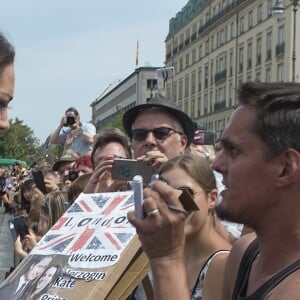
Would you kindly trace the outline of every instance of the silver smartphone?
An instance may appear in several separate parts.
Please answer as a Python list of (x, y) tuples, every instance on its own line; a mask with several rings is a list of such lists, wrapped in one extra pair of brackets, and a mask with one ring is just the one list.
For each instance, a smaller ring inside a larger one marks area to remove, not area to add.
[(132, 181), (134, 176), (138, 175), (142, 176), (144, 182), (149, 183), (151, 179), (151, 176), (154, 172), (151, 165), (146, 163), (145, 162), (132, 159), (117, 159), (117, 157), (114, 161), (112, 169), (112, 178), (115, 179), (119, 180)]

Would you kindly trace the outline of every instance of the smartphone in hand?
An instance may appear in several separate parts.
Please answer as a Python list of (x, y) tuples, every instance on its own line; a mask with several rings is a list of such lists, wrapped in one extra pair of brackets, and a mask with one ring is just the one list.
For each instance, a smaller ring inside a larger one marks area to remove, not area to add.
[(117, 157), (114, 161), (112, 168), (112, 178), (114, 179), (128, 181), (132, 181), (135, 175), (139, 175), (142, 176), (144, 182), (149, 183), (151, 179), (151, 177), (154, 172), (151, 165), (146, 163), (145, 162), (132, 159), (117, 159)]
[(45, 185), (44, 178), (42, 171), (36, 169), (32, 171), (32, 175), (34, 179), (36, 186), (43, 194), (47, 194), (47, 190)]

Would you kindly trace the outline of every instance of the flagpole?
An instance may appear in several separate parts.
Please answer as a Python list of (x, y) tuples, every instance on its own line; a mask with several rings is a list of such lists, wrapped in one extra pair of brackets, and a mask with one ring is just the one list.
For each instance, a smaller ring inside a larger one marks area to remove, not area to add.
[(136, 67), (138, 67), (139, 59), (139, 41), (137, 40), (136, 55)]

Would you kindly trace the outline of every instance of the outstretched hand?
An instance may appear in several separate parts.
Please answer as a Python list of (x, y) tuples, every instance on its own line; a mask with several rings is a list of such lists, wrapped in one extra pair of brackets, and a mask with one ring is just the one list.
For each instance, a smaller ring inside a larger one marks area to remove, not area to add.
[(139, 235), (143, 248), (150, 260), (162, 259), (163, 260), (182, 260), (184, 248), (184, 227), (186, 215), (169, 209), (168, 205), (172, 205), (176, 207), (183, 208), (177, 196), (178, 194), (174, 189), (162, 182), (156, 181), (151, 188), (144, 189), (144, 200), (143, 205), (145, 216), (142, 220), (137, 217), (134, 212), (128, 212), (128, 219), (133, 226), (135, 226)]

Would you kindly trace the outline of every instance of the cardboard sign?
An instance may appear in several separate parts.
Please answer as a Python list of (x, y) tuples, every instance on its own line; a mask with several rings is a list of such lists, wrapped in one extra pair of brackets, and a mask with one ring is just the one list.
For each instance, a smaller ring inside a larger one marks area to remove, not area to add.
[(93, 194), (81, 194), (67, 211), (47, 233), (32, 251), (2, 285), (0, 289), (0, 299), (37, 299), (50, 300), (73, 299), (125, 299), (149, 271), (148, 260), (143, 252), (134, 227), (127, 221), (127, 212), (134, 209), (133, 191)]

